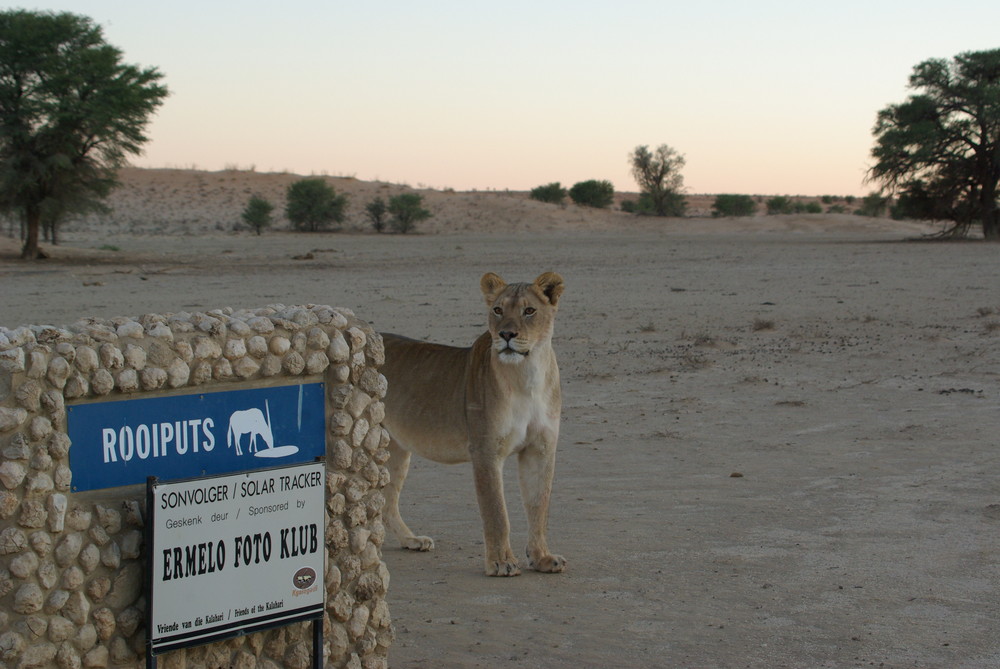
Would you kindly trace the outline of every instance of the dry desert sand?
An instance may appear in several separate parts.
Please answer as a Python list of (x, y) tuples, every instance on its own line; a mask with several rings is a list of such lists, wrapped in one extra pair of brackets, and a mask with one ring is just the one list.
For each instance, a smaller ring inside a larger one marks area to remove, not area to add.
[[(85, 315), (112, 316), (303, 303), (348, 306), (379, 329), (450, 344), (470, 344), (486, 322), (477, 280), (487, 270), (520, 281), (554, 269), (567, 280), (555, 340), (563, 375), (564, 416), (549, 532), (551, 546), (570, 560), (566, 573), (491, 580), (481, 575), (482, 535), (468, 466), (443, 467), (415, 460), (401, 506), (411, 528), (435, 537), (437, 549), (423, 555), (384, 545), (396, 639), (389, 658), (393, 667), (1000, 667), (1000, 405), (1000, 270), (996, 244), (904, 242), (927, 228), (842, 215), (644, 221), (616, 213), (549, 207), (507, 194), (436, 193), (427, 198), (437, 220), (418, 235), (226, 233), (247, 195), (238, 191), (231, 207), (178, 186), (166, 176), (211, 184), (219, 174), (137, 171), (149, 183), (132, 189), (136, 220), (202, 216), (186, 235), (120, 225), (67, 232), (49, 261), (16, 261), (16, 241), (0, 237), (1, 324), (65, 324)], [(526, 529), (512, 461), (506, 469), (514, 542), (523, 546)], [(354, 183), (373, 193), (382, 185)]]

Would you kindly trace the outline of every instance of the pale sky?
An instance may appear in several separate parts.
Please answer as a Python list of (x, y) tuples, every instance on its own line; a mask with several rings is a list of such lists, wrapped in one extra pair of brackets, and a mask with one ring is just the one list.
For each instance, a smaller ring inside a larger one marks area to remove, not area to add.
[(435, 188), (521, 190), (559, 180), (565, 187), (586, 179), (609, 179), (618, 190), (636, 190), (627, 157), (637, 145), (669, 144), (686, 157), (685, 184), (689, 193), (802, 194), (864, 195), (875, 116), (884, 105), (905, 100), (911, 68), (925, 59), (1000, 47), (1000, 2), (982, 0), (794, 2), (790, 0), (669, 2), (664, 0), (449, 2), (292, 0), (198, 1), (77, 0), (22, 6), (88, 15), (103, 27), (107, 41), (123, 50), (126, 62), (159, 68), (171, 93), (147, 130), (151, 140), (134, 164), (147, 167), (238, 168), (353, 177)]

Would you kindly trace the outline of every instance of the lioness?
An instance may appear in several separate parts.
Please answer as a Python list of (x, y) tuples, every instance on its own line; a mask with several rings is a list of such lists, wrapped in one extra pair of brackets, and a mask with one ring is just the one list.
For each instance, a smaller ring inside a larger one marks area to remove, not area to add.
[(540, 275), (533, 283), (506, 284), (496, 273), (486, 273), (479, 282), (488, 307), (488, 330), (468, 349), (421, 342), (384, 333), (385, 361), (382, 371), (388, 381), (384, 423), (390, 434), (389, 484), (386, 489), (385, 520), (404, 548), (426, 552), (434, 547), (432, 538), (414, 535), (400, 516), (398, 502), (413, 452), (437, 462), (450, 464), (471, 461), (485, 539), (485, 574), (492, 576), (515, 576), (521, 572), (510, 544), (509, 522), (503, 493), (502, 468), (507, 456), (518, 454), (520, 487), (529, 524), (528, 567), (541, 572), (562, 572), (567, 561), (561, 556), (550, 553), (545, 539), (561, 407), (559, 372), (551, 341), (557, 304), (564, 288), (561, 276), (552, 272)]

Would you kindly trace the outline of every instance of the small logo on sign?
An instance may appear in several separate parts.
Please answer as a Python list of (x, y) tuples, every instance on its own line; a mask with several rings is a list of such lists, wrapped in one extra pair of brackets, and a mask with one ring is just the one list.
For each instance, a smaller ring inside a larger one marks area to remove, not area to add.
[(296, 590), (305, 590), (314, 586), (316, 581), (316, 571), (310, 567), (304, 567), (295, 572), (293, 579), (293, 585)]
[[(258, 457), (274, 458), (285, 457), (296, 454), (299, 449), (294, 445), (275, 446), (268, 404), (265, 398), (265, 413), (258, 408), (235, 411), (230, 417), (227, 433), (227, 448), (235, 446), (236, 454), (242, 457), (241, 441), (248, 436), (247, 451)], [(264, 448), (258, 447), (258, 439), (263, 442)]]

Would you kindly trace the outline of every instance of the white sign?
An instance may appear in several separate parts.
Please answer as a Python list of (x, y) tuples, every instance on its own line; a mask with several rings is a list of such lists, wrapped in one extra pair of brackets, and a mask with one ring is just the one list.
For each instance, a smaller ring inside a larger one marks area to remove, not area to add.
[(148, 510), (149, 618), (147, 632), (151, 654), (228, 638), (248, 632), (322, 616), (324, 608), (325, 466), (322, 462), (170, 483), (151, 482), (148, 487)]

